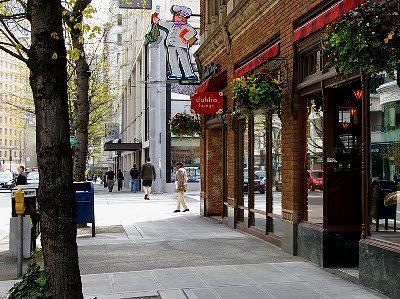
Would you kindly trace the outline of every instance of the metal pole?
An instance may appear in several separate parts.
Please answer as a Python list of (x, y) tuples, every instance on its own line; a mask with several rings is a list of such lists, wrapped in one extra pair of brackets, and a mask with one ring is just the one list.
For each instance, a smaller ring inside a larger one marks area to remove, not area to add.
[(23, 216), (24, 215), (20, 214), (18, 216), (18, 238), (17, 257), (17, 277), (21, 277), (22, 275), (22, 270), (23, 250)]

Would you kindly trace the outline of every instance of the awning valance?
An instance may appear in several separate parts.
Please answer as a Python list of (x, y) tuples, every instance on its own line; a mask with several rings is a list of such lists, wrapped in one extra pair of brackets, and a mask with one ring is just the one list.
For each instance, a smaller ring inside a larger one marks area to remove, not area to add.
[(306, 37), (312, 33), (317, 31), (336, 19), (342, 14), (346, 13), (360, 5), (367, 0), (342, 0), (333, 6), (323, 12), (300, 27), (295, 30), (293, 36), (293, 42), (295, 42)]
[(238, 78), (252, 70), (253, 70), (258, 66), (265, 62), (269, 59), (278, 55), (279, 51), (279, 42), (278, 42), (273, 45), (254, 58), (250, 61), (236, 70), (235, 70), (234, 74), (234, 78)]
[(104, 151), (130, 151), (141, 150), (142, 148), (142, 143), (105, 143), (104, 146)]
[(200, 85), (196, 90), (197, 93), (207, 91), (220, 91), (227, 83), (227, 74), (228, 73), (224, 72), (220, 74), (209, 78)]

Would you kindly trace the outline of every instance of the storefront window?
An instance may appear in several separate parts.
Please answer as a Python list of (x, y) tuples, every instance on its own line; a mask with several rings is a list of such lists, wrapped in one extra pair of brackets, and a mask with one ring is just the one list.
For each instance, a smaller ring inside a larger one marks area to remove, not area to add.
[[(306, 164), (307, 194), (308, 200), (306, 220), (315, 223), (322, 223), (323, 217), (323, 200), (324, 178), (323, 151), (323, 142), (324, 138), (323, 129), (324, 122), (323, 113), (323, 108), (322, 93), (317, 93), (307, 98), (307, 120), (306, 124), (307, 126), (306, 131), (307, 149)], [(343, 115), (340, 115), (343, 119)]]
[[(249, 121), (247, 120), (243, 120), (242, 122), (244, 126), (243, 127), (244, 131), (243, 132), (243, 183), (243, 204), (244, 208), (243, 213), (243, 220), (240, 220), (244, 222), (248, 221), (249, 217), (249, 185), (251, 184), (249, 180), (249, 130), (248, 131), (249, 125)], [(250, 171), (253, 171), (252, 167), (251, 169), (250, 167)]]
[(243, 164), (243, 204), (239, 204), (239, 221), (243, 222), (250, 227), (254, 227), (267, 233), (272, 233), (279, 236), (281, 235), (281, 161), (281, 123), (279, 117), (275, 114), (267, 120), (266, 116), (260, 113), (246, 120), (241, 121), (242, 136)]
[(266, 121), (265, 116), (260, 114), (254, 116), (254, 149), (253, 151), (254, 167), (254, 226), (265, 231), (266, 227), (266, 217), (267, 213), (266, 196), (265, 197), (266, 189), (266, 184), (269, 174), (269, 170), (267, 166), (266, 155)]
[[(399, 190), (398, 186), (400, 169), (400, 90), (395, 80), (381, 85), (376, 89), (377, 95), (371, 95), (370, 128), (371, 127), (371, 182), (370, 205), (370, 232), (373, 237), (400, 244), (399, 235), (396, 231), (399, 226), (400, 211)], [(383, 82), (388, 82), (386, 78)]]
[(184, 166), (187, 172), (188, 178), (188, 183), (195, 182), (200, 182), (200, 153), (199, 138), (183, 138), (179, 139), (175, 137), (172, 141), (171, 150), (171, 178), (174, 179), (176, 170), (175, 163), (179, 161), (184, 163)]

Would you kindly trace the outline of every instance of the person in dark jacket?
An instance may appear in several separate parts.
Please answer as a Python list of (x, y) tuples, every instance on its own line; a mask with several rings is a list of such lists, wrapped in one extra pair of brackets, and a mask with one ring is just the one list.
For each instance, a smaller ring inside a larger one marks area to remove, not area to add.
[(20, 165), (17, 169), (19, 173), (17, 178), (16, 185), (26, 185), (27, 183), (27, 177), (25, 171), (25, 167), (24, 165)]
[(139, 171), (136, 166), (136, 164), (133, 164), (133, 166), (131, 170), (130, 169), (131, 183), (131, 192), (136, 193), (138, 184)]
[(118, 191), (121, 191), (122, 189), (122, 188), (124, 177), (122, 172), (120, 168), (119, 170), (118, 168), (117, 175)]
[(109, 192), (112, 192), (114, 184), (115, 174), (115, 173), (110, 166), (109, 169), (105, 174), (105, 176)]
[(146, 163), (143, 164), (141, 168), (140, 175), (143, 181), (142, 182), (143, 187), (145, 194), (144, 198), (145, 200), (149, 200), (149, 195), (151, 192), (152, 181), (156, 179), (156, 174), (154, 166), (150, 163), (150, 159), (149, 156), (146, 160)]

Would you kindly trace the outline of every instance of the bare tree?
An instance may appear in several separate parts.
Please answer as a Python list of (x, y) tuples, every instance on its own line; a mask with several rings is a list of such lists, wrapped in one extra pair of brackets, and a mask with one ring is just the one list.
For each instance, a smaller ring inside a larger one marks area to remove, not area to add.
[(85, 180), (85, 175), (88, 147), (88, 135), (89, 113), (89, 108), (90, 106), (88, 94), (89, 90), (89, 79), (90, 75), (89, 66), (86, 58), (84, 46), (83, 13), (91, 2), (91, 0), (82, 0), (75, 2), (72, 11), (64, 10), (64, 19), (69, 28), (72, 42), (72, 47), (76, 54), (75, 65), (77, 93), (77, 97), (74, 103), (76, 116), (74, 125), (77, 141), (74, 154), (74, 181), (81, 181)]
[[(63, 34), (61, 1), (51, 0), (29, 0), (25, 2), (21, 0), (10, 1), (4, 1), (3, 10), (8, 4), (13, 13), (5, 14), (0, 18), (2, 39), (0, 49), (17, 58), (27, 63), (30, 73), (30, 83), (33, 95), (36, 114), (36, 145), (39, 169), (41, 176), (37, 196), (41, 211), (41, 237), (47, 285), (54, 298), (83, 298), (78, 259), (76, 239), (76, 226), (75, 216), (76, 204), (73, 186), (72, 165), (72, 154), (69, 142), (69, 130), (67, 84), (66, 51)], [(30, 22), (30, 47), (19, 40), (15, 34), (16, 30), (23, 27), (19, 21), (25, 18)]]

